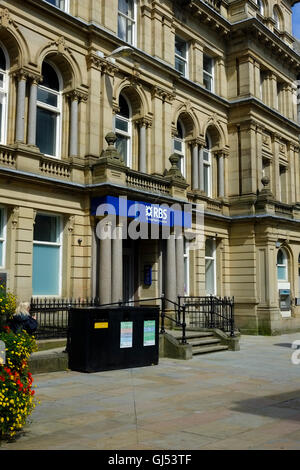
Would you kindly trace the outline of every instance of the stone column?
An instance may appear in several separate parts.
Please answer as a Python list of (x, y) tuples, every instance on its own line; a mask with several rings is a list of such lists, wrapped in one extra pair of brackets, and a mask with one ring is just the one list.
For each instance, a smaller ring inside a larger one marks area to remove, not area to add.
[(139, 171), (145, 173), (147, 172), (147, 165), (146, 144), (146, 123), (144, 120), (140, 120), (139, 123)]
[(29, 103), (28, 118), (28, 144), (34, 146), (36, 145), (36, 131), (37, 109), (37, 95), (38, 79), (33, 77), (30, 87)]
[[(166, 282), (165, 295), (166, 299), (176, 302), (176, 260), (175, 239), (175, 235), (171, 233), (167, 240), (166, 259)], [(174, 305), (170, 302), (166, 302), (167, 309), (174, 309)]]
[(71, 106), (70, 127), (70, 139), (69, 150), (70, 156), (77, 156), (78, 154), (78, 104), (79, 98), (77, 94), (73, 93), (71, 97)]
[(123, 248), (122, 231), (122, 227), (123, 226), (119, 225), (115, 227), (112, 240), (112, 283), (111, 290), (112, 288), (111, 301), (114, 302), (123, 301)]
[(222, 198), (223, 196), (224, 198), (224, 157), (223, 153), (219, 153), (217, 163), (218, 161), (218, 196)]
[(183, 236), (182, 234), (175, 240), (176, 252), (176, 273), (177, 289), (176, 296), (183, 296), (184, 294), (184, 243)]
[(198, 167), (199, 171), (199, 187), (200, 191), (204, 191), (204, 178), (203, 157), (203, 153), (202, 151), (203, 145), (199, 145), (198, 148), (198, 153), (199, 163)]
[(17, 102), (16, 125), (16, 142), (24, 142), (24, 132), (25, 110), (25, 106), (26, 84), (26, 75), (21, 72), (17, 76), (18, 82), (17, 89), (18, 87), (17, 94)]
[(192, 189), (198, 189), (199, 187), (199, 164), (198, 149), (198, 145), (197, 143), (193, 143), (192, 154)]
[(100, 260), (99, 283), (99, 288), (100, 304), (111, 303), (111, 286), (112, 282), (111, 269), (111, 225), (107, 224), (106, 228), (107, 232), (107, 238), (100, 239)]

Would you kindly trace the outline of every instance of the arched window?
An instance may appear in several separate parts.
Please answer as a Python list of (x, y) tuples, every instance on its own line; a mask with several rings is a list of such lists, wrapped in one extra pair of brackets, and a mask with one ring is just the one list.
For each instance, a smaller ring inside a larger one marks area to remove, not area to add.
[(210, 197), (212, 196), (212, 163), (211, 150), (212, 146), (211, 141), (209, 134), (206, 134), (206, 144), (202, 151), (203, 159), (203, 188), (206, 195)]
[(42, 153), (54, 157), (60, 157), (61, 149), (61, 128), (62, 106), (62, 80), (55, 66), (47, 62), (43, 62), (42, 71), (43, 80), (42, 84), (38, 86), (37, 97), (37, 116), (36, 139), (36, 143)]
[(6, 142), (7, 117), (8, 88), (8, 76), (7, 71), (9, 67), (8, 61), (8, 57), (0, 45), (0, 143), (5, 144)]
[(257, 0), (257, 5), (259, 9), (259, 13), (263, 16), (264, 16), (264, 5), (263, 0)]
[(281, 30), (281, 19), (279, 10), (277, 6), (276, 5), (273, 9), (273, 18), (275, 22), (275, 27), (279, 30)]
[(119, 98), (119, 106), (120, 110), (115, 118), (115, 130), (117, 138), (116, 147), (118, 151), (122, 156), (124, 161), (127, 166), (131, 166), (132, 162), (131, 150), (132, 146), (132, 127), (131, 118), (132, 114), (130, 105), (126, 97), (121, 94)]
[(281, 249), (279, 249), (277, 255), (277, 275), (278, 281), (288, 281), (288, 265), (287, 256), (285, 250)]
[(179, 119), (177, 122), (177, 134), (174, 138), (174, 151), (180, 158), (178, 162), (178, 167), (180, 170), (183, 176), (185, 176), (185, 141), (184, 143), (185, 132), (184, 128)]

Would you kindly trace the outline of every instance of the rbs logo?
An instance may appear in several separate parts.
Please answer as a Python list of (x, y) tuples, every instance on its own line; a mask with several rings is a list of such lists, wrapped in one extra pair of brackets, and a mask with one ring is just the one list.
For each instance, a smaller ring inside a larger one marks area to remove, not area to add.
[(146, 206), (146, 216), (149, 218), (159, 219), (166, 220), (168, 215), (167, 212), (167, 208), (162, 208), (154, 206)]

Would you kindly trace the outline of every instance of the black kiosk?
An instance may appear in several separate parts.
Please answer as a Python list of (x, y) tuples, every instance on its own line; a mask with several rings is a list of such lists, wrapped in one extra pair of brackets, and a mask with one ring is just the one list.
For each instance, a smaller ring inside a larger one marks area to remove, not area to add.
[(69, 368), (74, 371), (87, 372), (95, 372), (118, 369), (156, 365), (159, 360), (159, 306), (129, 306), (115, 307), (91, 307), (71, 308), (70, 313), (70, 339), (68, 348), (69, 358)]

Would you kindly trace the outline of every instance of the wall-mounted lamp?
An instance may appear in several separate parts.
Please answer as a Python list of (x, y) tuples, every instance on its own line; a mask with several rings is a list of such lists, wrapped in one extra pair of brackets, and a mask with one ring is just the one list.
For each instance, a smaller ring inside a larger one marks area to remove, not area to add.
[(106, 57), (102, 51), (97, 51), (96, 53), (99, 57), (107, 59), (113, 62), (114, 62), (115, 58), (120, 57), (127, 57), (131, 55), (134, 51), (131, 47), (127, 46), (121, 46), (112, 51), (112, 53), (107, 56)]

